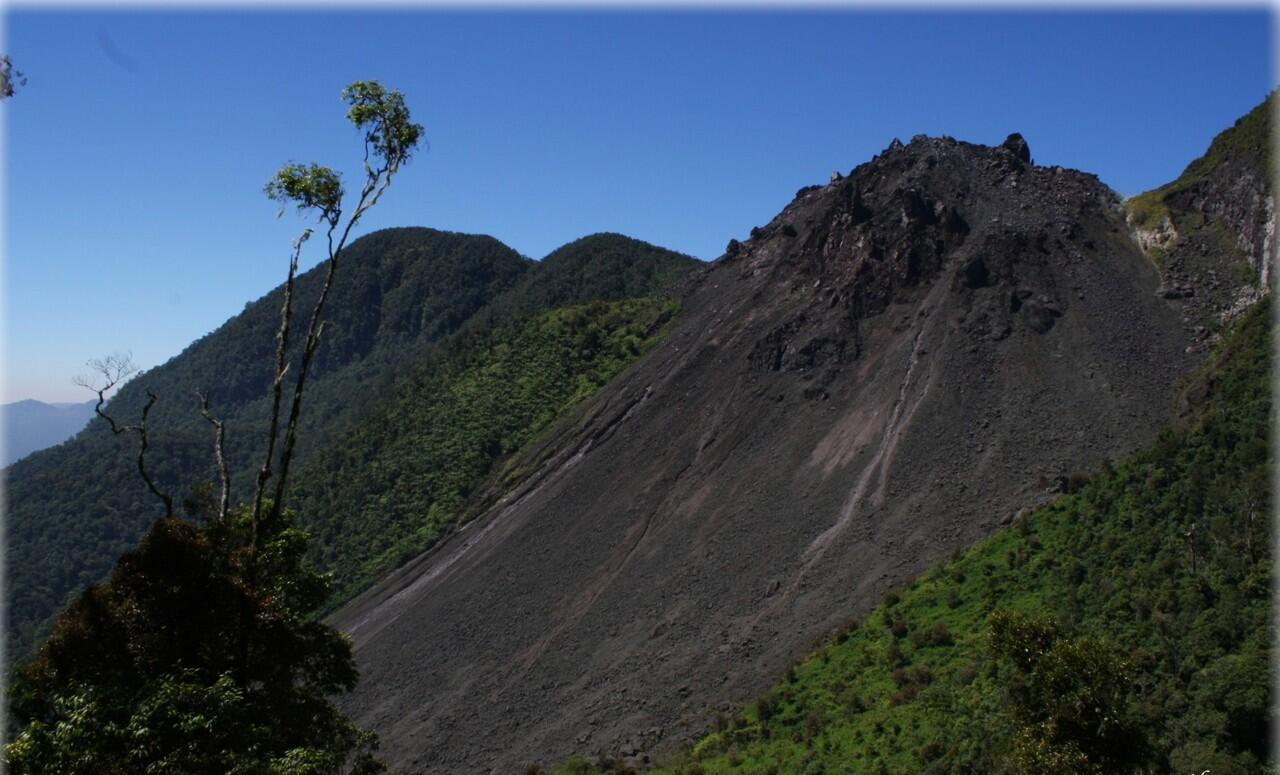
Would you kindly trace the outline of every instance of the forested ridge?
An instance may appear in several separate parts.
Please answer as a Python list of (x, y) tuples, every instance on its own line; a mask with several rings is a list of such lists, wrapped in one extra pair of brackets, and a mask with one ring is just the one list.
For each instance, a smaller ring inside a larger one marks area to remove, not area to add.
[[(419, 228), (397, 228), (375, 232), (354, 242), (343, 254), (344, 267), (335, 284), (299, 430), (299, 465), (323, 477), (310, 462), (330, 440), (349, 434), (397, 395), (399, 379), (421, 378), (418, 362), (445, 363), (431, 354), (447, 339), (454, 354), (486, 339), (491, 331), (559, 306), (652, 295), (698, 264), (694, 259), (619, 235), (594, 235), (567, 245), (540, 262), (529, 260), (492, 238)], [(80, 590), (99, 581), (159, 515), (155, 501), (138, 478), (132, 439), (111, 435), (100, 419), (67, 443), (34, 454), (5, 470), (8, 493), (8, 630), (12, 657), (30, 653), (52, 614)], [(150, 388), (159, 398), (149, 418), (152, 448), (147, 459), (152, 475), (180, 501), (193, 498), (192, 485), (215, 479), (212, 431), (200, 414), (196, 390), (207, 392), (212, 412), (226, 423), (226, 446), (234, 500), (247, 497), (263, 445), (273, 349), (282, 291), (277, 288), (163, 365), (138, 374), (108, 404), (116, 417), (135, 420)], [(294, 306), (307, 310), (320, 290), (320, 272), (314, 269), (298, 277)], [(338, 516), (301, 514), (303, 527), (341, 524)], [(313, 557), (324, 556), (324, 547), (316, 544)]]
[[(1255, 773), (1270, 770), (1271, 687), (1268, 681), (1273, 625), (1268, 616), (1272, 583), (1271, 482), (1271, 305), (1268, 298), (1249, 311), (1180, 394), (1181, 417), (1147, 449), (1099, 471), (1072, 477), (1069, 493), (885, 597), (866, 617), (835, 632), (754, 703), (710, 719), (714, 730), (656, 771), (684, 773), (891, 773), (1172, 772)], [(614, 751), (598, 758), (574, 758), (557, 772), (630, 771)]]
[[(571, 407), (594, 392), (658, 340), (677, 309), (676, 303), (642, 299), (562, 308), (477, 333), (403, 379), (377, 413), (325, 448), (299, 476), (295, 499), (312, 535), (315, 564), (335, 575), (335, 604), (350, 598), (386, 572), (429, 547), (459, 519), (470, 495), (498, 462), (512, 456)], [(505, 471), (509, 485), (517, 472)]]

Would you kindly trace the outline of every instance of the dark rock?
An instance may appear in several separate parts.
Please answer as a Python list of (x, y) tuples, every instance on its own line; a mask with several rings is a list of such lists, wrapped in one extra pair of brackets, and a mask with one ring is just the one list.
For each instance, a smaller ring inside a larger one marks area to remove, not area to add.
[(975, 257), (964, 265), (959, 276), (964, 286), (970, 289), (976, 289), (988, 287), (990, 279), (990, 275), (985, 263), (981, 257)]
[(1009, 135), (1002, 144), (1001, 147), (1006, 149), (1013, 153), (1019, 160), (1025, 163), (1031, 163), (1031, 157), (1029, 146), (1025, 140), (1020, 134), (1015, 132)]
[(1029, 300), (1022, 305), (1021, 314), (1030, 329), (1041, 334), (1047, 333), (1053, 326), (1057, 317), (1061, 314), (1056, 305), (1048, 305), (1038, 300)]

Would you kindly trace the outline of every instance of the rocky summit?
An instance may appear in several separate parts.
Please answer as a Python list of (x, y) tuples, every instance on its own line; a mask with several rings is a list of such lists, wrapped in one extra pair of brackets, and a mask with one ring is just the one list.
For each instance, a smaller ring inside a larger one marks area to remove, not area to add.
[(388, 763), (405, 772), (514, 772), (533, 762), (556, 762), (575, 752), (616, 754), (640, 762), (700, 734), (720, 711), (751, 701), (829, 630), (867, 610), (881, 593), (1051, 496), (1077, 468), (1088, 469), (1148, 442), (1170, 413), (1172, 387), (1195, 363), (1179, 300), (1162, 295), (1160, 273), (1132, 235), (1123, 202), (1092, 174), (1034, 164), (1027, 141), (1015, 134), (996, 148), (924, 136), (894, 143), (868, 163), (800, 192), (780, 214), (686, 281), (680, 292), (683, 313), (665, 340), (511, 464), (526, 475), (513, 489), (488, 493), (494, 504), (456, 534), (344, 607), (331, 620), (353, 638), (363, 681), (345, 704), (360, 723), (379, 731)]

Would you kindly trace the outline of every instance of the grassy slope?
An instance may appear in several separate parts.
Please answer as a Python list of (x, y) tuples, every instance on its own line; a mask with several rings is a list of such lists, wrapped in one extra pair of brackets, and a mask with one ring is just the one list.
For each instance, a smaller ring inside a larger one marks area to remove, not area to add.
[(489, 330), (466, 346), (422, 366), (414, 377), (404, 380), (380, 412), (333, 444), (300, 476), (296, 505), (313, 537), (314, 561), (335, 576), (335, 602), (345, 601), (389, 570), (431, 546), (454, 523), (464, 503), (498, 461), (512, 455), (575, 404), (590, 395), (660, 339), (676, 310), (676, 303), (643, 299), (595, 303), (556, 310)]
[[(1010, 711), (1008, 668), (995, 660), (988, 646), (988, 616), (998, 610), (1053, 616), (1069, 633), (1099, 638), (1126, 652), (1133, 678), (1128, 688), (1128, 713), (1152, 742), (1154, 771), (1234, 773), (1259, 772), (1267, 755), (1270, 558), (1270, 304), (1264, 301), (1239, 322), (1186, 392), (1187, 416), (1149, 449), (1096, 475), (1067, 495), (888, 596), (860, 625), (852, 623), (792, 669), (767, 695), (735, 717), (717, 719), (715, 730), (660, 771), (691, 773), (1011, 773), (1010, 746), (1017, 724)], [(560, 772), (593, 771), (579, 758)]]

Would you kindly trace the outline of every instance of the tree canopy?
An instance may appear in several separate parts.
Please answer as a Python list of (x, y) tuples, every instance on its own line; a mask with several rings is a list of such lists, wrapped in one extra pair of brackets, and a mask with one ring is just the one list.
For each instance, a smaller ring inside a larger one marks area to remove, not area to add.
[[(215, 429), (213, 450), (221, 491), (215, 503), (209, 487), (193, 488), (187, 500), (189, 522), (173, 516), (174, 500), (148, 472), (149, 416), (159, 397), (149, 385), (137, 424), (117, 423), (115, 402), (104, 410), (105, 392), (133, 371), (129, 361), (113, 358), (94, 363), (106, 386), (83, 382), (98, 395), (97, 412), (115, 435), (137, 435), (137, 472), (165, 507), (137, 547), (119, 560), (108, 581), (85, 590), (60, 616), (34, 659), (20, 669), (11, 689), (11, 709), (24, 729), (4, 750), (14, 773), (237, 773), (241, 775), (308, 775), (379, 772), (374, 735), (358, 729), (330, 703), (329, 695), (353, 689), (357, 678), (349, 640), (313, 617), (330, 592), (327, 578), (304, 565), (308, 539), (283, 504), (308, 375), (323, 329), (323, 313), (347, 239), (363, 213), (377, 201), (416, 146), (423, 128), (411, 122), (401, 95), (374, 82), (356, 82), (341, 95), (352, 106), (347, 118), (365, 133), (365, 181), (352, 212), (342, 225), (343, 189), (335, 172), (317, 165), (286, 164), (266, 186), (268, 197), (317, 212), (328, 225), (328, 259), (322, 284), (312, 305), (300, 351), (291, 351), (295, 276), (310, 227), (293, 243), (277, 331), (270, 408), (265, 426), (266, 446), (252, 500), (230, 510), (230, 476), (224, 453), (226, 424), (212, 413), (208, 393), (199, 392), (201, 416)], [(265, 498), (266, 484), (275, 477), (276, 497)], [(285, 376), (294, 378), (286, 413)]]

